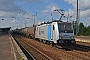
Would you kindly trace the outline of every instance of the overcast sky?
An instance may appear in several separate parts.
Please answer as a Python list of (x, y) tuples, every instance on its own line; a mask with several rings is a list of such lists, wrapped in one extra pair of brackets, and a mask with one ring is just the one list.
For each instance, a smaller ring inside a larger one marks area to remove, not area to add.
[[(58, 19), (60, 18), (60, 14), (58, 12), (54, 12), (55, 9), (63, 9), (65, 14), (65, 16), (67, 16), (69, 12), (69, 16), (72, 16), (71, 20), (70, 18), (69, 21), (76, 20), (76, 2), (78, 1), (74, 0), (0, 0), (0, 27), (12, 27), (12, 29), (15, 28), (20, 28), (25, 27), (25, 25), (28, 27), (32, 25), (33, 23), (34, 25), (34, 18), (36, 19), (36, 23), (41, 22), (52, 21), (52, 17), (54, 19)], [(85, 26), (86, 26), (90, 25), (90, 4), (89, 2), (90, 0), (79, 0), (79, 6), (80, 14), (79, 12), (80, 17), (79, 15), (80, 19), (79, 17), (80, 22), (83, 22)], [(66, 19), (63, 19), (63, 21), (66, 21)], [(52, 12), (52, 16), (51, 14)]]

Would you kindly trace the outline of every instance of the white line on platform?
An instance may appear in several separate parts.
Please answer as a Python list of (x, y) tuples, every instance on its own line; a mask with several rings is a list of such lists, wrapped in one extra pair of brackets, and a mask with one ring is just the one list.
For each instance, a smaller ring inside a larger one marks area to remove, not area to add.
[(14, 56), (14, 60), (17, 60), (15, 50), (12, 42), (10, 36), (9, 38), (10, 42), (12, 46), (11, 47), (11, 54), (12, 52)]
[(18, 45), (12, 36), (11, 37), (11, 38), (15, 45), (19, 54), (21, 54), (19, 55), (25, 59), (23, 60), (29, 60), (27, 58)]

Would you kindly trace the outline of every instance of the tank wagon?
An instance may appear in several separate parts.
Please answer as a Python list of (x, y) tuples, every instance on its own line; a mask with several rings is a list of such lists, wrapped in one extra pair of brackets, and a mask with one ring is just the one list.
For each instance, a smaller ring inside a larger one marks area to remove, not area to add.
[(32, 38), (34, 38), (45, 43), (48, 43), (53, 45), (56, 44), (63, 46), (71, 45), (75, 45), (76, 43), (75, 39), (74, 38), (74, 33), (73, 26), (71, 22), (48, 22), (50, 23), (46, 23), (35, 26), (30, 27), (26, 28), (25, 28), (21, 30), (20, 29), (19, 34), (20, 32), (21, 31), (22, 34), (24, 34), (24, 36)]
[(27, 30), (28, 37), (33, 38), (35, 38), (35, 32), (36, 28), (35, 30), (36, 26), (32, 26), (34, 27), (29, 27)]
[(17, 33), (18, 31), (18, 34), (23, 36), (26, 37), (31, 38), (35, 38), (35, 30), (36, 26), (31, 26), (33, 27), (28, 27), (20, 29), (17, 29), (13, 32)]

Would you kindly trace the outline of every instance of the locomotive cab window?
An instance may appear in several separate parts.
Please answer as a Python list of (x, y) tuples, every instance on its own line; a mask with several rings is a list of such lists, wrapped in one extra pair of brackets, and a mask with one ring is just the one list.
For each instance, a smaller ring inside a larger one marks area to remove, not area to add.
[[(72, 24), (70, 23), (58, 23), (59, 33), (73, 33), (73, 31)], [(68, 32), (65, 32), (66, 31)]]
[(53, 26), (53, 30), (55, 30), (54, 24)]

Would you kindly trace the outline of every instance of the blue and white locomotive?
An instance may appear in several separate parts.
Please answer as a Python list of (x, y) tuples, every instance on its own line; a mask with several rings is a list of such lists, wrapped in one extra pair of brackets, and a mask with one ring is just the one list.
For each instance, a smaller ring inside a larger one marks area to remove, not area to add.
[(61, 46), (66, 45), (64, 46), (69, 45), (75, 45), (76, 43), (74, 37), (74, 32), (72, 23), (68, 22), (51, 22), (49, 23), (48, 23), (36, 26), (35, 34), (35, 38), (36, 38), (46, 43), (49, 42), (50, 44), (54, 44), (63, 45)]

